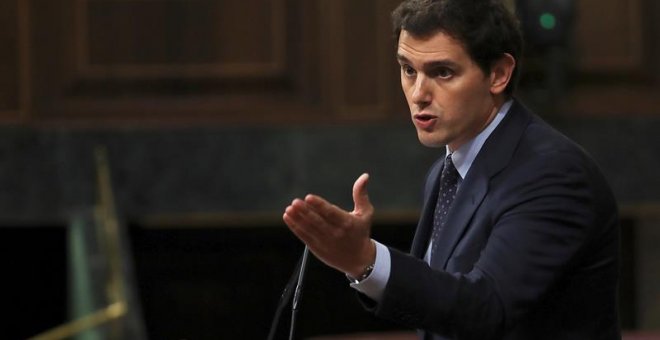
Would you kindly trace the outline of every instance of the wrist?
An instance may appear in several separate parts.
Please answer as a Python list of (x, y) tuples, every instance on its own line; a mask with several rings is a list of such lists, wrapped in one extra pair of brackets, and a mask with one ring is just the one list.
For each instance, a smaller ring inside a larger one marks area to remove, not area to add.
[(367, 252), (366, 261), (361, 261), (363, 264), (356, 266), (355, 270), (353, 270), (346, 272), (346, 276), (355, 283), (357, 283), (365, 279), (370, 275), (374, 268), (376, 260), (376, 247), (374, 241), (370, 239), (369, 244), (367, 248)]
[(365, 267), (363, 271), (359, 276), (355, 277), (352, 276), (348, 274), (346, 274), (347, 278), (353, 283), (357, 284), (369, 277), (372, 272), (374, 268), (374, 264), (370, 264)]

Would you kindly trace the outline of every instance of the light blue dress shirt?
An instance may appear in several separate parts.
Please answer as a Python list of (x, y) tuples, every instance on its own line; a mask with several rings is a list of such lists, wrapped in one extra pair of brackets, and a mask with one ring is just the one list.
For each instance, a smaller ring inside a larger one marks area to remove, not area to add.
[[(502, 106), (492, 121), (474, 138), (464, 144), (456, 150), (451, 151), (447, 145), (446, 152), (451, 154), (452, 160), (460, 176), (459, 180), (458, 189), (460, 192), (460, 184), (467, 174), (473, 162), (486, 140), (503, 119), (510, 108), (512, 104), (513, 100), (507, 100)], [(389, 278), (391, 267), (391, 262), (389, 250), (386, 246), (374, 240), (376, 247), (376, 258), (373, 269), (370, 275), (359, 283), (351, 283), (350, 286), (355, 289), (376, 301), (380, 301)], [(430, 241), (424, 258), (425, 262), (430, 263), (431, 243)]]

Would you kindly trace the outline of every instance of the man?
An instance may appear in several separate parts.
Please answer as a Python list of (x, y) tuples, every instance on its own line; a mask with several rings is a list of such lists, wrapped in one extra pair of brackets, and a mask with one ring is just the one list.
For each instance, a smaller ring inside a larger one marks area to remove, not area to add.
[(493, 0), (407, 0), (392, 13), (398, 41), (397, 58), (401, 67), (401, 83), (420, 142), (428, 147), (444, 147), (448, 156), (440, 158), (431, 168), (426, 180), (423, 208), (409, 255), (370, 240), (371, 223), (374, 210), (367, 195), (368, 174), (360, 175), (353, 188), (354, 210), (348, 213), (315, 195), (293, 200), (282, 217), (293, 233), (302, 240), (319, 259), (347, 275), (367, 308), (377, 315), (418, 329), (422, 339), (620, 339), (616, 298), (618, 274), (618, 214), (613, 195), (596, 165), (583, 150), (526, 109), (513, 96), (522, 41), (517, 22), (502, 4)]

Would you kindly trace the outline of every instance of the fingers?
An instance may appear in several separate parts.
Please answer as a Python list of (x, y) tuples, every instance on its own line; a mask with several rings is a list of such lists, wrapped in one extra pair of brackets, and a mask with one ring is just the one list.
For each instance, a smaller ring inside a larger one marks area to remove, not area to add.
[(317, 213), (312, 206), (306, 202), (298, 199), (295, 199), (292, 205), (292, 212), (295, 213), (299, 223), (311, 226), (320, 229), (324, 227), (327, 223), (325, 218)]
[(314, 218), (309, 216), (309, 209), (303, 201), (299, 199), (295, 199), (285, 210), (283, 217), (284, 222), (286, 223), (290, 230), (306, 244), (313, 244), (319, 237), (317, 227), (316, 228), (318, 222), (314, 223)]
[(335, 205), (318, 196), (309, 194), (305, 198), (305, 203), (308, 204), (309, 208), (326, 222), (330, 224), (341, 226), (347, 218), (348, 213)]
[(369, 179), (369, 174), (363, 173), (355, 182), (353, 188), (354, 213), (360, 215), (370, 212), (372, 208), (369, 197), (367, 188), (367, 184)]
[(329, 203), (318, 196), (308, 195), (305, 200), (295, 199), (290, 206), (286, 209), (285, 214), (289, 219), (297, 228), (306, 230), (307, 232), (320, 238), (324, 237), (331, 233), (338, 227), (342, 227), (348, 217), (348, 213)]

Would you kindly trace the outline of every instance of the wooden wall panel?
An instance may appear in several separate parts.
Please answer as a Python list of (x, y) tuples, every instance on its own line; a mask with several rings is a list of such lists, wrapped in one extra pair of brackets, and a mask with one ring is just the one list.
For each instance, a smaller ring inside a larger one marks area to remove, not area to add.
[(19, 29), (19, 13), (18, 2), (15, 0), (0, 0), (0, 119), (5, 120), (10, 120), (14, 119), (18, 116), (19, 108), (19, 72), (20, 68), (19, 55), (20, 38)]
[[(379, 121), (405, 118), (407, 109), (400, 88), (390, 24), (390, 13), (400, 0), (193, 0), (86, 0), (18, 1), (0, 0), (3, 51), (18, 51), (0, 56), (0, 110), (14, 116), (19, 112), (27, 113), (27, 121), (37, 123), (144, 124), (265, 124), (299, 122)], [(575, 34), (577, 74), (566, 97), (567, 111), (586, 114), (624, 114), (629, 111), (653, 114), (658, 106), (658, 68), (642, 77), (649, 63), (647, 26), (659, 30), (654, 20), (660, 13), (643, 13), (650, 0), (582, 0), (576, 3), (579, 11)], [(29, 7), (29, 16), (21, 20), (21, 6)]]
[(323, 70), (325, 77), (322, 81), (324, 90), (331, 95), (328, 106), (336, 115), (338, 120), (367, 119), (385, 119), (393, 113), (397, 98), (402, 100), (403, 96), (392, 96), (392, 92), (400, 93), (398, 77), (398, 66), (395, 59), (395, 42), (391, 35), (390, 13), (399, 1), (367, 0), (357, 1), (345, 0), (321, 0), (320, 4), (323, 15), (320, 42), (325, 46), (320, 46), (322, 63), (328, 67)]
[(660, 68), (655, 66), (657, 58), (657, 35), (660, 30), (659, 20), (660, 8), (654, 0), (581, 0), (576, 2), (577, 16), (575, 31), (575, 60), (576, 76), (567, 100), (568, 111), (572, 114), (595, 116), (660, 116)]
[(345, 107), (344, 113), (350, 115), (366, 112), (383, 117), (396, 105), (393, 100), (400, 99), (403, 103), (403, 96), (391, 96), (391, 89), (395, 87), (397, 94), (401, 92), (399, 88), (399, 67), (394, 56), (396, 51), (395, 40), (391, 33), (390, 13), (396, 6), (397, 1), (369, 0), (371, 1), (346, 1), (342, 11), (345, 24), (343, 26), (343, 40), (345, 44), (345, 48), (341, 56), (344, 61), (343, 69), (344, 79), (341, 83), (346, 85), (342, 95)]
[(533, 107), (543, 114), (552, 115), (613, 117), (620, 116), (660, 116), (660, 69), (655, 61), (660, 55), (656, 46), (660, 32), (660, 7), (655, 0), (574, 0), (575, 17), (570, 44), (544, 49), (527, 49), (527, 58), (523, 63), (523, 75), (519, 93)]
[(399, 86), (390, 80), (396, 69), (390, 36), (389, 13), (397, 1), (364, 0), (357, 3), (347, 0), (260, 0), (228, 1), (206, 0), (63, 0), (44, 2), (32, 0), (33, 16), (34, 69), (33, 73), (34, 119), (41, 122), (92, 122), (96, 121), (200, 123), (262, 123), (380, 119), (390, 114), (391, 89)]
[(642, 0), (581, 0), (576, 2), (577, 16), (575, 38), (579, 52), (577, 56), (577, 65), (580, 71), (587, 72), (610, 73), (614, 72), (637, 71), (643, 67), (643, 58), (644, 54)]
[(233, 119), (243, 113), (296, 104), (281, 97), (283, 92), (295, 97), (292, 75), (287, 68), (288, 57), (302, 53), (300, 43), (287, 36), (291, 26), (300, 31), (300, 17), (286, 20), (287, 8), (285, 0), (227, 2), (209, 1), (138, 1), (63, 0), (45, 3), (34, 1), (34, 69), (35, 113), (39, 120), (114, 119), (125, 120), (193, 120), (200, 117)]
[[(273, 0), (266, 2), (262, 0), (226, 1), (125, 1), (77, 0), (77, 26), (78, 64), (84, 76), (104, 76), (133, 78), (150, 77), (160, 78), (173, 77), (184, 78), (205, 77), (254, 77), (283, 76), (286, 38), (285, 0)], [(236, 16), (249, 16), (249, 20), (234, 20)]]

